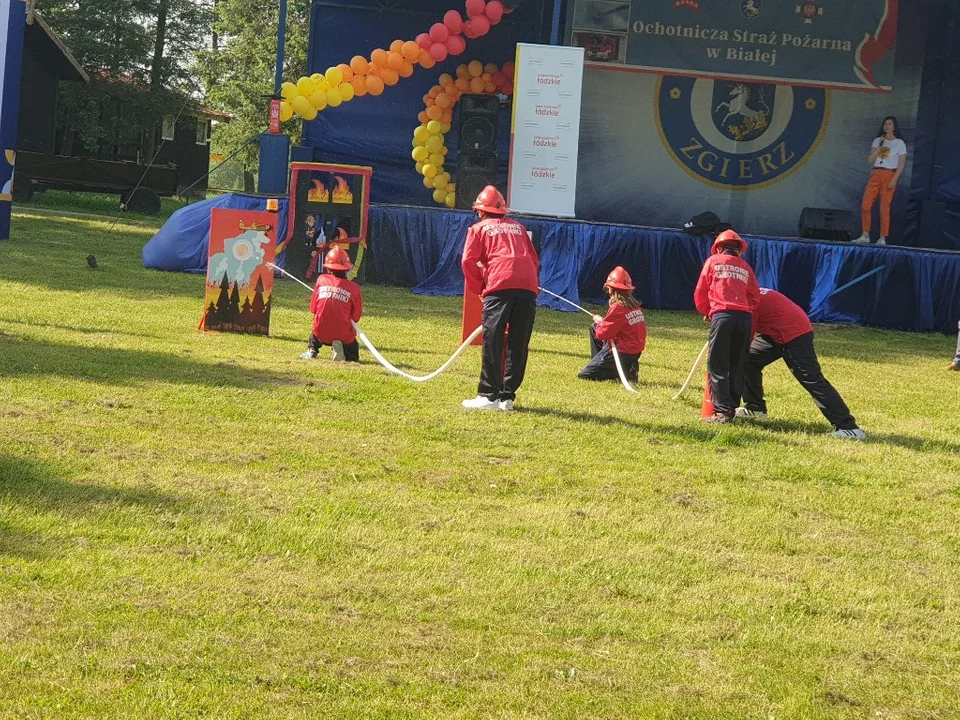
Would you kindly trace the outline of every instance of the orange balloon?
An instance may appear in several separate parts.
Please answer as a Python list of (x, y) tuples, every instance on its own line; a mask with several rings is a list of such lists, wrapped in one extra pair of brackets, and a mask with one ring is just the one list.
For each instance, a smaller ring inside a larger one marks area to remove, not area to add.
[(471, 93), (477, 94), (482, 92), (484, 87), (483, 81), (478, 77), (473, 77), (469, 83)]
[(367, 94), (366, 78), (356, 74), (350, 81), (351, 86), (354, 88), (355, 96), (358, 97), (362, 97)]
[(350, 66), (346, 64), (342, 63), (336, 66), (341, 72), (343, 76), (343, 82), (349, 82), (353, 78), (354, 72)]
[(369, 64), (365, 57), (357, 55), (353, 57), (350, 62), (350, 67), (354, 73), (358, 75), (363, 74), (367, 71)]
[(451, 107), (451, 101), (449, 96), (445, 93), (440, 93), (435, 100), (435, 104), (442, 109), (445, 109)]
[(428, 94), (425, 94), (422, 98), (424, 104), (428, 104), (431, 98), (430, 97)]
[(470, 75), (468, 68), (466, 64), (460, 64), (456, 69), (456, 74), (458, 78), (465, 78), (469, 79)]
[(448, 125), (452, 123), (452, 112), (453, 114), (452, 108), (441, 111), (442, 113), (441, 117), (440, 122)]
[(371, 54), (371, 59), (373, 64), (381, 68), (386, 67), (388, 62), (388, 54), (386, 50), (380, 49), (375, 49)]
[(439, 78), (438, 82), (441, 87), (445, 87), (450, 84), (454, 83), (454, 79), (447, 73), (443, 73)]
[(433, 105), (426, 110), (426, 113), (429, 119), (434, 120), (440, 120), (444, 112), (440, 108), (435, 105)]
[(366, 82), (367, 91), (372, 95), (377, 96), (383, 93), (384, 87), (384, 82), (380, 77), (367, 75)]
[(426, 111), (421, 111), (418, 115), (418, 120), (422, 123), (427, 123), (430, 119)]
[(379, 77), (380, 73), (380, 68), (376, 65), (372, 63), (368, 65), (368, 69), (364, 74), (369, 77), (370, 76), (375, 76)]
[(408, 41), (403, 43), (401, 50), (401, 53), (405, 59), (412, 62), (417, 60), (420, 54), (421, 49), (417, 42), (413, 41)]
[(412, 62), (405, 59), (401, 67), (398, 71), (399, 75), (404, 78), (413, 76), (414, 71), (414, 67)]
[(436, 104), (435, 99), (428, 96), (424, 103), (426, 108), (428, 108)]
[(423, 68), (427, 69), (432, 68), (436, 63), (436, 62), (427, 50), (423, 49), (422, 48), (417, 61)]
[(444, 93), (448, 95), (454, 103), (458, 98), (459, 100), (460, 92), (455, 84), (449, 84), (444, 89)]
[(400, 53), (391, 51), (392, 52), (388, 53), (387, 65), (390, 69), (397, 70), (400, 68), (403, 62), (403, 57)]
[(494, 93), (496, 90), (496, 85), (492, 81), (484, 83), (484, 92), (490, 94)]
[(479, 61), (475, 60), (470, 62), (467, 68), (470, 76), (474, 77), (478, 77), (482, 74), (483, 70), (483, 65)]
[(455, 83), (455, 87), (458, 91), (463, 92), (470, 92), (470, 85), (469, 81), (465, 78), (458, 78)]
[(389, 51), (396, 53), (401, 53), (404, 41), (397, 39), (392, 42), (389, 47)]
[(485, 72), (480, 76), (485, 83), (489, 81), (491, 81), (492, 77), (491, 73)]
[(493, 63), (487, 63), (483, 68), (483, 72), (491, 75), (497, 73), (499, 69), (497, 65)]
[(397, 84), (399, 80), (399, 75), (396, 70), (390, 68), (386, 68), (381, 71), (380, 76), (384, 84), (388, 86), (392, 86)]
[(442, 88), (438, 85), (433, 85), (428, 94), (431, 98), (435, 98), (442, 92)]

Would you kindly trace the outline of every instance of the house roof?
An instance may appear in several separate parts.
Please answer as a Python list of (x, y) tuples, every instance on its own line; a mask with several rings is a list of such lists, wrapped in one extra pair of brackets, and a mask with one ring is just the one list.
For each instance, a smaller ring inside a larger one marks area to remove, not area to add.
[(46, 23), (35, 9), (30, 18), (31, 24), (39, 27), (60, 52), (66, 62), (67, 71), (62, 79), (78, 81), (89, 82), (89, 76), (70, 51), (55, 32)]

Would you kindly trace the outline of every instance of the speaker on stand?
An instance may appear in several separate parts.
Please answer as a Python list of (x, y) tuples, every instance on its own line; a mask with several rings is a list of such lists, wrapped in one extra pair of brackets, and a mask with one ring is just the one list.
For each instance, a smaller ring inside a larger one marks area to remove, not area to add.
[(482, 189), (488, 185), (495, 185), (497, 177), (497, 163), (499, 99), (496, 95), (463, 94), (459, 101), (458, 145), (456, 185), (456, 208), (461, 209), (471, 209), (474, 201)]
[(804, 207), (799, 217), (799, 238), (835, 241), (850, 241), (852, 233), (852, 212), (845, 210)]

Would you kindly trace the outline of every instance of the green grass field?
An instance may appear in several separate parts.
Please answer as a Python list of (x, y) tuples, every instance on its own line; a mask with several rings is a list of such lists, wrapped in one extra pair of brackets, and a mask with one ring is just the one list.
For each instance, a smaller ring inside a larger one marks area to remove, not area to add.
[[(952, 354), (954, 338), (851, 328), (819, 328), (818, 349), (825, 369), (870, 437), (863, 443), (835, 440), (811, 401), (782, 365), (767, 370), (771, 422), (715, 428), (698, 421), (702, 380), (680, 402), (671, 402), (705, 339), (706, 325), (693, 313), (650, 311), (639, 395), (575, 379), (586, 358), (585, 315), (540, 311), (515, 414), (464, 412), (459, 401), (475, 394), (480, 351), (473, 347), (437, 380), (418, 385), (386, 373), (363, 349), (361, 366), (298, 360), (311, 324), (306, 291), (288, 281), (277, 285), (270, 338), (200, 333), (203, 277), (143, 270), (138, 251), (153, 233), (150, 227), (39, 215), (22, 206), (15, 214), (13, 240), (0, 243), (0, 718), (960, 718), (960, 377), (941, 371)], [(409, 371), (429, 373), (451, 355), (460, 338), (459, 299), (420, 297), (402, 289), (366, 286), (364, 331), (389, 359)], [(83, 259), (92, 252), (101, 266), (91, 271)]]

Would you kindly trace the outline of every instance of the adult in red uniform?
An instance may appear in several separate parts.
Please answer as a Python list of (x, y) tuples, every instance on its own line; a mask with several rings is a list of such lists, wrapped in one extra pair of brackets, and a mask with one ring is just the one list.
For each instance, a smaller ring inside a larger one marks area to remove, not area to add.
[(764, 288), (760, 290), (760, 303), (754, 315), (754, 330), (757, 334), (751, 343), (743, 389), (744, 407), (737, 409), (737, 416), (766, 418), (767, 412), (763, 388), (763, 368), (782, 358), (796, 379), (812, 397), (819, 410), (834, 427), (833, 437), (852, 439), (863, 439), (867, 436), (858, 426), (841, 396), (823, 375), (813, 344), (814, 334), (812, 324), (802, 308), (777, 291)]
[(594, 315), (594, 323), (590, 329), (590, 337), (592, 357), (589, 363), (579, 372), (578, 377), (589, 380), (615, 380), (619, 377), (612, 351), (611, 344), (617, 348), (627, 380), (637, 380), (639, 358), (645, 347), (647, 331), (641, 304), (632, 294), (634, 288), (631, 277), (622, 266), (617, 266), (608, 276), (603, 288), (610, 297), (608, 311), (605, 317)]
[(351, 324), (360, 320), (363, 310), (361, 289), (357, 284), (347, 279), (346, 274), (353, 267), (346, 252), (340, 246), (334, 246), (327, 253), (322, 267), (328, 271), (318, 277), (309, 308), (314, 314), (313, 330), (308, 342), (308, 350), (300, 356), (305, 359), (315, 358), (323, 344), (333, 347), (335, 360), (345, 360), (349, 362), (359, 362), (359, 346), (356, 332)]
[[(482, 318), (483, 333), (482, 365), (477, 397), (463, 401), (462, 406), (469, 409), (487, 409), (512, 410), (516, 394), (524, 378), (530, 338), (534, 321), (539, 284), (538, 277), (539, 259), (527, 232), (522, 224), (506, 217), (507, 209), (502, 194), (493, 186), (487, 186), (479, 194), (473, 206), (480, 219), (468, 231), (462, 258), (462, 266), (467, 290), (481, 296), (483, 301)], [(507, 347), (505, 367), (502, 362), (505, 341)]]
[(744, 372), (752, 336), (752, 315), (759, 301), (759, 287), (752, 268), (741, 257), (748, 245), (734, 230), (725, 230), (717, 236), (712, 249), (713, 254), (705, 262), (695, 290), (694, 299), (697, 310), (711, 321), (709, 340), (708, 373), (715, 413), (706, 421), (725, 423), (732, 422), (735, 416), (735, 409), (739, 406)]

